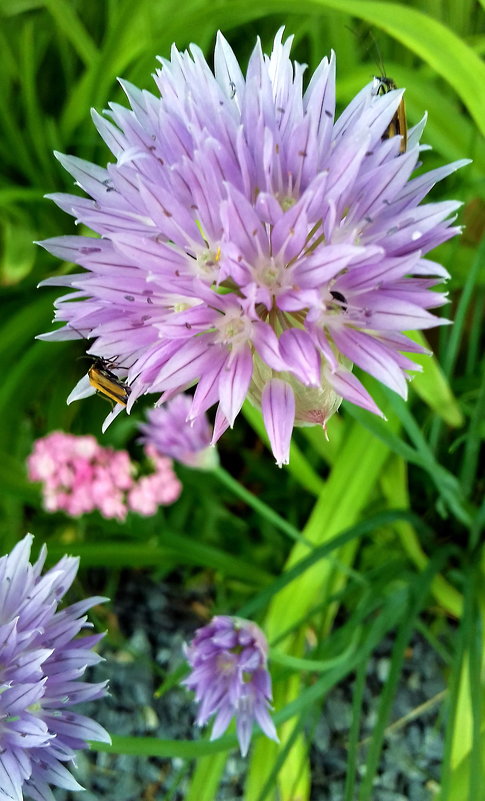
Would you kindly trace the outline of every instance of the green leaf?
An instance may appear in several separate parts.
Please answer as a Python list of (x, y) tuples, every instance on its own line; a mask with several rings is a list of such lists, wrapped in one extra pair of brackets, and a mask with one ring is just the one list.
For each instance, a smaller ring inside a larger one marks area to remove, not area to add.
[(70, 42), (81, 58), (88, 67), (98, 60), (98, 51), (94, 42), (88, 33), (79, 16), (75, 13), (73, 5), (65, 0), (44, 0), (45, 7), (46, 6), (62, 32)]
[[(455, 427), (461, 427), (464, 423), (464, 417), (458, 402), (454, 396), (445, 374), (436, 358), (425, 354), (413, 354), (413, 361), (421, 365), (424, 371), (414, 374), (411, 387), (431, 409), (449, 425)], [(429, 345), (423, 333), (419, 331), (406, 332), (408, 337), (429, 350)]]
[(226, 736), (214, 742), (206, 740), (192, 741), (158, 739), (154, 737), (122, 736), (113, 734), (111, 746), (105, 743), (91, 742), (91, 750), (103, 752), (141, 756), (155, 756), (163, 758), (173, 758), (192, 759), (215, 754), (232, 749), (236, 744), (236, 736)]
[[(111, 543), (104, 542), (96, 543), (71, 543), (67, 549), (70, 554), (79, 556), (84, 567), (105, 566), (114, 567), (135, 567), (133, 568), (163, 566), (167, 561), (176, 565), (192, 565), (208, 567), (220, 571), (227, 576), (233, 576), (253, 586), (267, 585), (273, 577), (256, 565), (246, 563), (239, 558), (233, 557), (214, 547), (206, 545), (196, 540), (166, 531), (163, 535), (163, 543), (158, 545), (151, 543), (136, 544), (120, 542), (116, 540)], [(49, 562), (56, 562), (66, 551), (66, 544), (51, 542), (49, 546)]]
[(213, 801), (216, 796), (217, 789), (224, 769), (227, 757), (227, 753), (223, 752), (218, 754), (198, 758), (196, 767), (190, 783), (189, 789), (185, 797), (185, 801)]

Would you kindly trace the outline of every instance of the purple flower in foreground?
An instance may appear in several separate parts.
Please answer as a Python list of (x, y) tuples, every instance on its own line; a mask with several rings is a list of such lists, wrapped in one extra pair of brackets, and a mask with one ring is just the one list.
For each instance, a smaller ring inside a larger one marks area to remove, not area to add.
[[(287, 463), (293, 425), (324, 425), (344, 398), (379, 415), (381, 411), (351, 370), (354, 363), (406, 398), (408, 370), (421, 369), (403, 353), (423, 352), (402, 330), (427, 328), (446, 322), (427, 311), (444, 303), (447, 297), (432, 288), (448, 275), (443, 267), (423, 255), (460, 231), (452, 225), (458, 201), (420, 203), (435, 183), (466, 163), (464, 159), (412, 178), (419, 161), (423, 121), (408, 131), (407, 153), (400, 153), (401, 137), (388, 135), (388, 127), (402, 99), (402, 89), (380, 94), (375, 80), (364, 87), (335, 121), (335, 56), (323, 59), (303, 92), (304, 66), (290, 60), (291, 37), (284, 43), (279, 31), (269, 58), (257, 43), (244, 76), (225, 38), (217, 35), (214, 75), (195, 44), (186, 52), (173, 51), (154, 76), (160, 98), (122, 81), (131, 109), (111, 103), (106, 119), (94, 112), (94, 123), (116, 158), (105, 169), (70, 155), (57, 157), (91, 198), (56, 193), (52, 200), (102, 237), (68, 236), (45, 240), (44, 247), (60, 258), (80, 264), (86, 271), (47, 280), (45, 284), (71, 287), (75, 291), (59, 299), (55, 318), (69, 325), (45, 337), (55, 339), (94, 337), (91, 353), (118, 361), (111, 369), (131, 387), (127, 411), (141, 394), (158, 393), (161, 401), (197, 384), (188, 418), (193, 421), (218, 402), (213, 441), (235, 421), (245, 397), (261, 408), (277, 464)], [(70, 395), (71, 401), (94, 392), (85, 376)], [(107, 419), (106, 425), (123, 409), (119, 404)]]
[(46, 554), (44, 545), (37, 561), (32, 565), (29, 560), (33, 537), (29, 534), (15, 546), (10, 554), (0, 558), (0, 798), (4, 801), (22, 801), (23, 793), (36, 801), (54, 801), (49, 784), (72, 790), (83, 790), (63, 764), (74, 761), (76, 750), (87, 747), (87, 740), (110, 742), (109, 734), (98, 724), (89, 718), (70, 712), (71, 705), (102, 697), (105, 693), (106, 682), (94, 684), (78, 681), (88, 665), (97, 664), (102, 658), (91, 650), (103, 634), (75, 637), (81, 630), (89, 626), (84, 612), (106, 598), (92, 597), (57, 611), (58, 603), (75, 579), (79, 559), (65, 556), (41, 577)]
[(218, 739), (227, 728), (232, 718), (236, 717), (236, 729), (242, 755), (247, 755), (254, 721), (258, 723), (264, 733), (270, 738), (278, 742), (276, 731), (268, 711), (271, 699), (271, 680), (267, 668), (267, 643), (263, 633), (255, 623), (235, 617), (217, 616), (207, 625), (198, 629), (191, 643), (186, 649), (186, 656), (192, 672), (182, 683), (194, 691), (199, 705), (197, 720), (199, 726), (205, 725), (211, 716), (215, 717), (210, 740)]
[(148, 423), (139, 424), (139, 428), (143, 433), (142, 441), (146, 444), (154, 447), (159, 454), (169, 456), (175, 460), (194, 468), (209, 469), (217, 466), (218, 462), (217, 450), (211, 444), (211, 429), (205, 414), (200, 415), (194, 421), (186, 422), (190, 415), (192, 399), (189, 395), (182, 393), (160, 407), (152, 409), (147, 412)]

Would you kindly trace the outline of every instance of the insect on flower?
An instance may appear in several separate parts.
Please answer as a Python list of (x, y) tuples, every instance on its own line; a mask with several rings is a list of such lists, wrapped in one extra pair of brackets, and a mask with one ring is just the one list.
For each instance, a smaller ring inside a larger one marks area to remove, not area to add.
[(109, 367), (116, 365), (107, 360), (94, 356), (94, 360), (88, 371), (88, 376), (90, 384), (95, 388), (97, 392), (104, 395), (116, 403), (126, 406), (131, 390)]
[[(384, 132), (381, 139), (387, 139), (396, 136), (401, 136), (400, 153), (406, 152), (407, 146), (407, 122), (404, 97), (402, 99), (389, 125)], [(374, 76), (374, 80), (377, 82), (375, 92), (376, 95), (382, 96), (393, 90), (397, 89), (397, 86), (393, 79), (383, 75), (379, 76)]]
[[(126, 407), (131, 389), (119, 376), (114, 373), (112, 368), (116, 369), (118, 366), (116, 358), (109, 359), (87, 354), (85, 356), (93, 361), (88, 370), (87, 376), (90, 384), (99, 394), (103, 395), (114, 402)], [(82, 332), (72, 326), (69, 326), (84, 339), (88, 341)]]

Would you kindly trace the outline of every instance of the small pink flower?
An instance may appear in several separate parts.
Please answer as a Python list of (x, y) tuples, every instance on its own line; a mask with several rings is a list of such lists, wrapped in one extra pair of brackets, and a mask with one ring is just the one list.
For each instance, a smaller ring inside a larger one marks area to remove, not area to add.
[(180, 495), (182, 487), (180, 482), (171, 470), (169, 475), (165, 470), (163, 473), (156, 473), (140, 478), (137, 484), (130, 491), (128, 495), (128, 502), (130, 509), (144, 516), (150, 516), (155, 513), (159, 505), (167, 505), (173, 503)]
[(137, 468), (126, 451), (118, 451), (100, 446), (93, 436), (80, 437), (62, 432), (54, 432), (36, 441), (27, 461), (29, 480), (42, 482), (43, 506), (49, 512), (63, 511), (74, 518), (96, 510), (105, 518), (124, 521), (129, 510), (148, 516), (155, 514), (159, 506), (173, 503), (181, 493), (181, 484), (173, 471), (171, 459), (154, 454), (152, 474), (136, 478)]

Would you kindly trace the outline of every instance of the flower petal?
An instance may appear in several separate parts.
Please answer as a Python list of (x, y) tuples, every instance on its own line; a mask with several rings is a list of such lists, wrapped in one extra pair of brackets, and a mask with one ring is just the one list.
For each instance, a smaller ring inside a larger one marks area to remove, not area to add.
[(219, 382), (220, 401), (221, 409), (232, 428), (235, 419), (241, 408), (247, 393), (252, 374), (252, 356), (250, 348), (246, 345), (231, 359), (227, 361), (221, 372)]
[(272, 379), (265, 387), (262, 394), (262, 413), (274, 456), (279, 467), (289, 463), (289, 452), (295, 415), (295, 399), (293, 391), (288, 383), (280, 379)]

